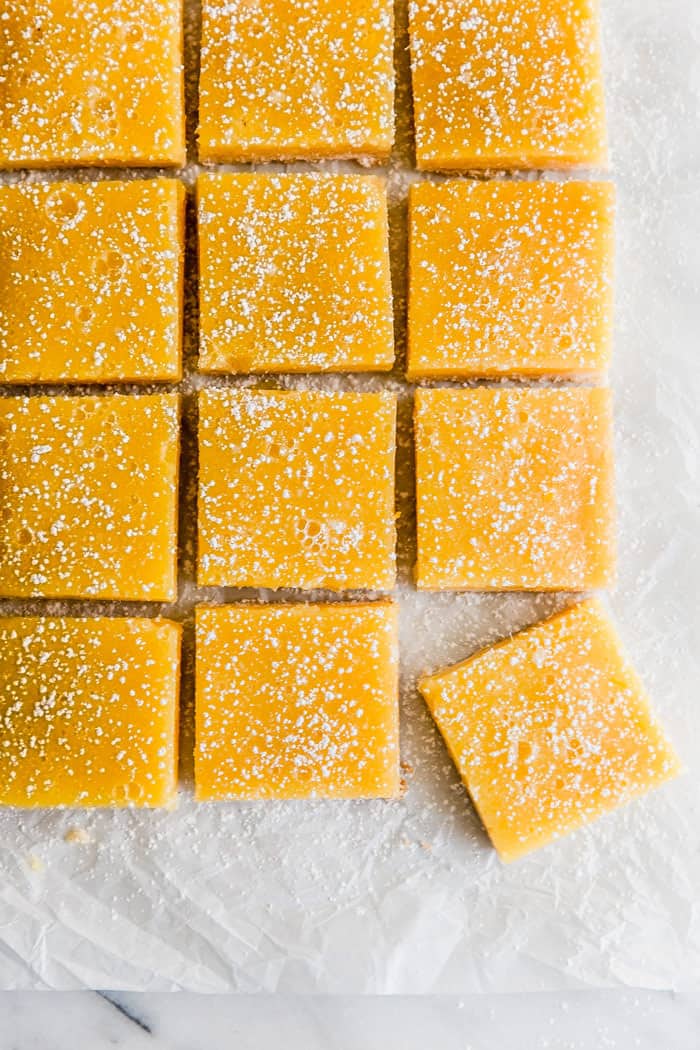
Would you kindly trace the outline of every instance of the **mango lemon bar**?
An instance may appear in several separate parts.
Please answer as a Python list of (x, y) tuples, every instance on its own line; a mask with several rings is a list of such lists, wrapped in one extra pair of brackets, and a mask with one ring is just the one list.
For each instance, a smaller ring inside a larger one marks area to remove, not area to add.
[(557, 168), (605, 166), (607, 158), (603, 84), (599, 35), (598, 0), (452, 0), (409, 0), (410, 34), (417, 163), (418, 169)]
[(232, 799), (353, 798), (395, 797), (399, 792), (398, 653), (396, 606), (388, 602), (315, 605), (237, 605), (214, 608), (199, 607), (196, 616), (196, 735), (195, 768), (196, 796), (199, 801)]
[(351, 175), (228, 174), (203, 176), (198, 181), (200, 289), (200, 369), (211, 372), (301, 372), (389, 370), (393, 363), (393, 326), (385, 180), (376, 177)]
[(415, 429), (418, 551), (416, 574), (418, 588), (433, 590), (585, 590), (604, 587), (613, 582), (615, 562), (611, 396), (606, 388), (483, 388), (417, 390), (415, 405)]
[(20, 0), (0, 0), (0, 168), (36, 168), (107, 165), (142, 166), (179, 165), (185, 161), (181, 0)]
[(174, 601), (177, 591), (176, 553), (179, 426), (179, 397), (175, 393), (154, 396), (10, 397), (0, 399), (0, 597), (70, 597), (162, 601)]
[(75, 619), (0, 617), (0, 804), (24, 807), (165, 806), (174, 802), (177, 784), (179, 659), (180, 627), (167, 621), (118, 618)]
[(211, 390), (200, 394), (199, 419), (198, 584), (206, 586), (267, 587), (271, 588), (390, 589), (395, 581), (394, 475), (396, 398), (388, 393), (325, 393), (313, 391)]
[(675, 753), (652, 714), (641, 683), (623, 653), (614, 628), (598, 602), (588, 600), (479, 653), (455, 667), (423, 679), (419, 686), (493, 843), (503, 859), (509, 862), (637, 797), (676, 775), (680, 767)]
[(33, 184), (0, 187), (0, 381), (8, 383), (90, 382), (176, 380), (181, 376), (182, 279), (184, 243), (184, 187), (176, 180), (156, 179), (147, 181)]
[(200, 159), (206, 162), (309, 159), (332, 157), (387, 158), (393, 143), (393, 0), (255, 0), (203, 0), (199, 117)]
[(603, 372), (609, 363), (612, 339), (614, 186), (606, 182), (491, 181), (452, 180), (438, 184), (424, 182), (411, 186), (409, 202), (410, 269), (408, 374), (410, 378), (515, 375), (579, 375)]

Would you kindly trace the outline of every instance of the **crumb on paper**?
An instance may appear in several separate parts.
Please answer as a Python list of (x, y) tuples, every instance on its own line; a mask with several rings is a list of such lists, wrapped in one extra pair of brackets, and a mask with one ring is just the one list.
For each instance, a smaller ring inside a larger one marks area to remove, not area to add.
[(64, 842), (71, 844), (77, 844), (84, 845), (92, 842), (92, 837), (86, 829), (79, 827), (69, 827), (64, 835)]
[(38, 856), (34, 854), (30, 854), (27, 858), (27, 863), (30, 869), (34, 872), (43, 872), (46, 866), (43, 860)]

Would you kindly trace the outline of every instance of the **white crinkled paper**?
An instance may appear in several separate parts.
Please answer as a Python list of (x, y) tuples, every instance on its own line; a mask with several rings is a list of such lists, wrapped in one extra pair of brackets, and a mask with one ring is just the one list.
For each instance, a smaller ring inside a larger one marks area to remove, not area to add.
[[(176, 812), (0, 812), (0, 986), (71, 988), (83, 986), (150, 990), (417, 993), (532, 990), (603, 986), (680, 987), (700, 977), (700, 399), (700, 13), (696, 0), (603, 0), (611, 135), (619, 197), (616, 358), (612, 376), (616, 397), (621, 581), (610, 602), (622, 636), (688, 769), (685, 776), (638, 803), (513, 866), (503, 866), (491, 851), (414, 686), (417, 674), (445, 665), (566, 603), (571, 598), (518, 595), (419, 595), (406, 582), (411, 559), (409, 401), (400, 381), (366, 378), (313, 380), (320, 386), (378, 387), (388, 381), (401, 392), (402, 445), (399, 476), (401, 497), (402, 749), (409, 791), (401, 802), (194, 804), (187, 789)], [(403, 245), (401, 201), (411, 176), (401, 161), (390, 170), (396, 248)], [(176, 615), (187, 620), (197, 592), (185, 581)], [(191, 513), (183, 518), (184, 539), (192, 539)], [(184, 392), (204, 381), (189, 379)]]

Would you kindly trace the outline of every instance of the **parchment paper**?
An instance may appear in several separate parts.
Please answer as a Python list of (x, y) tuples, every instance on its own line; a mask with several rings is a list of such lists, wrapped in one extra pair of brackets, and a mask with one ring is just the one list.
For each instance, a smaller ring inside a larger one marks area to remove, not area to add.
[[(610, 599), (621, 633), (688, 768), (683, 779), (514, 866), (502, 866), (489, 846), (415, 688), (416, 676), (457, 659), (572, 600), (570, 595), (417, 595), (408, 579), (413, 556), (410, 443), (410, 390), (401, 380), (402, 358), (393, 378), (291, 378), (286, 385), (368, 389), (388, 385), (400, 393), (401, 441), (399, 464), (402, 667), (402, 747), (408, 790), (401, 802), (194, 805), (186, 784), (177, 812), (0, 812), (0, 987), (87, 987), (147, 990), (415, 993), (536, 990), (599, 986), (679, 987), (700, 977), (700, 701), (698, 695), (700, 562), (697, 554), (700, 531), (700, 287), (700, 11), (695, 0), (603, 0), (611, 134), (619, 196), (616, 359), (611, 379), (616, 393), (621, 582)], [(97, 606), (110, 612), (164, 613), (185, 621), (183, 779), (190, 780), (192, 606), (215, 593), (193, 588), (193, 390), (209, 381), (193, 376), (196, 350), (195, 278), (191, 243), (188, 277), (186, 409), (180, 598), (176, 607)], [(399, 8), (399, 145), (390, 173), (399, 345), (403, 342), (405, 190), (410, 180), (405, 16)], [(196, 8), (188, 11), (190, 137), (194, 123)], [(87, 611), (85, 603), (3, 603), (2, 610)], [(272, 595), (225, 591), (220, 599)], [(198, 169), (191, 163), (184, 176), (191, 183)]]

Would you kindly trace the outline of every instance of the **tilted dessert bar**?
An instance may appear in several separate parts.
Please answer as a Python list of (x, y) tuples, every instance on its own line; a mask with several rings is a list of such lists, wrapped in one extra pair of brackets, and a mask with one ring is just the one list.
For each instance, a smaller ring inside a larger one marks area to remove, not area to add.
[(679, 761), (650, 709), (642, 685), (623, 652), (614, 628), (598, 601), (587, 601), (482, 651), (457, 666), (422, 679), (419, 687), (443, 736), (454, 761), (496, 849), (505, 861), (513, 860), (647, 792), (680, 772)]

